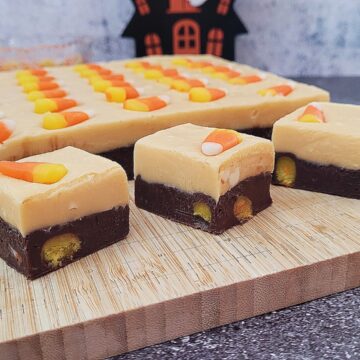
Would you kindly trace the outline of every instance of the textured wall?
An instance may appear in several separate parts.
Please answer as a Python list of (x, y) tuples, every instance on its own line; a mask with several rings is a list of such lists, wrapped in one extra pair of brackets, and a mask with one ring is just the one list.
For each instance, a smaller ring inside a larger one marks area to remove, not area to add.
[[(287, 75), (319, 74), (323, 75), (338, 74), (360, 74), (360, 0), (237, 0), (234, 6), (249, 30), (248, 35), (238, 37), (236, 46), (237, 50), (237, 60)], [(35, 1), (23, 0), (0, 0), (0, 42), (4, 45), (29, 45), (39, 43), (60, 42), (77, 37), (87, 36), (92, 43), (92, 51), (94, 59), (109, 59), (133, 56), (134, 50), (132, 40), (119, 39), (118, 34), (122, 31), (134, 11), (129, 0), (39, 0)]]

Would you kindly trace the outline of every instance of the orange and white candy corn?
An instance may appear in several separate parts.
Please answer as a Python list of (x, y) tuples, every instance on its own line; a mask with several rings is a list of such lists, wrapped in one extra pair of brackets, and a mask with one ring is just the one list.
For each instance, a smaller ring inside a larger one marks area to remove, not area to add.
[(35, 105), (34, 112), (40, 114), (42, 114), (48, 112), (58, 112), (77, 106), (78, 104), (76, 100), (65, 98), (57, 98), (49, 99), (43, 98), (45, 99), (39, 99), (35, 101)]
[(125, 64), (125, 67), (131, 69), (144, 68), (148, 68), (152, 65), (149, 62), (145, 61), (132, 61)]
[(131, 86), (125, 86), (123, 87), (109, 87), (105, 92), (106, 97), (107, 101), (121, 103), (128, 99), (131, 99), (136, 98), (140, 96), (140, 91), (135, 88)]
[(130, 99), (125, 101), (124, 104), (124, 109), (134, 111), (149, 112), (161, 109), (168, 105), (170, 99), (166, 96), (154, 96), (152, 97), (144, 98)]
[(127, 86), (131, 85), (129, 83), (122, 80), (99, 80), (94, 82), (93, 82), (92, 86), (93, 86), (94, 91), (99, 92), (104, 92), (110, 87), (118, 87)]
[(47, 70), (43, 69), (31, 69), (27, 70), (21, 70), (16, 73), (16, 78), (18, 78), (18, 79), (25, 76), (32, 76), (30, 75), (37, 76), (44, 76), (47, 74)]
[(167, 68), (162, 71), (162, 75), (165, 76), (174, 77), (179, 75), (179, 72), (175, 69), (171, 68)]
[(61, 180), (68, 172), (65, 166), (61, 164), (57, 164), (37, 162), (22, 162), (4, 161), (0, 161), (0, 174), (13, 178), (29, 182), (44, 184), (53, 184)]
[(228, 79), (228, 81), (230, 84), (237, 85), (245, 85), (254, 83), (262, 81), (265, 78), (262, 74), (258, 75), (254, 74), (256, 75), (247, 75), (239, 76)]
[(239, 133), (233, 130), (225, 129), (215, 129), (209, 134), (203, 142), (201, 146), (201, 150), (204, 155), (210, 156), (214, 156), (219, 154), (241, 143), (242, 139)]
[(211, 65), (203, 68), (202, 69), (203, 72), (208, 73), (223, 72), (227, 72), (231, 70), (232, 69), (227, 66), (215, 66)]
[(33, 91), (27, 94), (27, 99), (31, 101), (34, 101), (38, 99), (49, 98), (62, 98), (67, 96), (68, 94), (69, 93), (65, 90), (58, 88), (59, 89), (40, 91)]
[(38, 77), (40, 76), (36, 76), (30, 75), (32, 76), (25, 76), (18, 79), (18, 85), (20, 85), (22, 86), (29, 83), (33, 83), (46, 82), (53, 81), (56, 79), (52, 76), (44, 76)]
[(74, 70), (77, 72), (80, 72), (86, 69), (99, 70), (103, 67), (97, 64), (90, 63), (88, 64), (79, 64), (74, 66)]
[(257, 93), (262, 96), (277, 96), (275, 95), (287, 96), (294, 91), (294, 86), (291, 84), (281, 84), (283, 85), (279, 85), (264, 89), (258, 90), (258, 92)]
[(15, 129), (16, 125), (15, 121), (14, 121), (10, 119), (4, 119), (0, 120), (0, 144), (7, 140), (13, 133)]
[(45, 81), (43, 82), (37, 82), (27, 83), (23, 85), (23, 91), (26, 93), (33, 92), (31, 91), (36, 91), (51, 90), (56, 89), (60, 87), (60, 84), (57, 82), (49, 81)]
[(211, 77), (223, 80), (227, 80), (241, 76), (240, 72), (228, 69), (230, 70), (226, 71), (214, 72), (210, 74)]
[(191, 66), (189, 65), (193, 62), (192, 61), (186, 58), (177, 57), (172, 59), (172, 64), (179, 66), (186, 66), (184, 67)]
[(222, 98), (226, 96), (226, 91), (222, 90), (223, 89), (211, 88), (199, 87), (195, 87), (189, 90), (189, 100), (193, 102), (208, 102), (215, 101)]
[(61, 129), (73, 126), (81, 123), (88, 120), (94, 116), (94, 112), (90, 110), (88, 111), (76, 111), (72, 112), (50, 113), (46, 114), (43, 119), (43, 128), (48, 130), (52, 130)]
[(209, 62), (205, 61), (190, 61), (189, 59), (188, 66), (191, 69), (199, 69), (207, 67), (211, 67), (213, 65)]
[(120, 81), (124, 81), (124, 75), (120, 74), (101, 75), (97, 74), (89, 78), (88, 79), (89, 83), (92, 85), (97, 81), (101, 80)]
[(171, 89), (173, 89), (182, 92), (188, 92), (191, 88), (196, 87), (205, 87), (205, 83), (203, 81), (196, 79), (177, 79), (179, 80), (174, 80), (171, 84)]
[(298, 119), (298, 121), (302, 122), (317, 123), (325, 123), (325, 116), (321, 107), (320, 104), (316, 103), (310, 103), (305, 109), (303, 113)]

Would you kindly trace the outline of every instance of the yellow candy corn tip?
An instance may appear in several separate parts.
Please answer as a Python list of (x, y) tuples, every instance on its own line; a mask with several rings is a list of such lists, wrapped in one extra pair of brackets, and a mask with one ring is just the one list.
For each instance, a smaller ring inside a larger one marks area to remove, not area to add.
[(306, 114), (302, 116), (297, 120), (301, 122), (314, 123), (320, 123), (321, 121), (315, 116), (311, 114)]
[(210, 92), (205, 88), (199, 87), (195, 87), (197, 88), (192, 88), (189, 93), (189, 100), (195, 102), (208, 102), (212, 101)]
[(277, 94), (275, 90), (273, 89), (261, 89), (260, 91), (259, 89), (257, 93), (262, 96), (275, 96)]
[(111, 102), (121, 103), (125, 101), (126, 99), (126, 91), (124, 88), (118, 87), (110, 87), (106, 90), (107, 100)]
[(26, 70), (22, 70), (17, 72), (16, 73), (16, 78), (20, 78), (26, 76), (30, 76), (32, 75), (30, 71)]
[(88, 68), (86, 64), (79, 64), (74, 66), (74, 71), (79, 72), (80, 72)]
[(96, 71), (88, 68), (82, 70), (80, 70), (79, 73), (81, 77), (85, 78), (89, 78), (94, 76), (98, 74)]
[(131, 68), (132, 69), (142, 67), (142, 64), (141, 63), (136, 61), (137, 62), (129, 62), (125, 64), (126, 69), (127, 68)]
[(182, 66), (187, 66), (189, 65), (189, 61), (187, 59), (183, 58), (176, 58), (172, 60), (172, 64)]
[(155, 80), (161, 78), (163, 75), (161, 71), (157, 70), (147, 70), (146, 72), (145, 70), (144, 76), (146, 79)]
[(149, 110), (148, 106), (140, 101), (136, 99), (128, 99), (124, 104), (124, 109), (129, 110), (135, 111), (148, 112)]
[(38, 83), (34, 82), (30, 82), (32, 83), (27, 83), (23, 85), (23, 90), (26, 94), (27, 93), (38, 90)]
[(35, 103), (34, 112), (38, 114), (43, 114), (47, 112), (51, 112), (56, 110), (57, 108), (56, 104), (53, 100), (44, 98), (45, 99), (39, 99), (35, 100)]
[(102, 92), (107, 91), (105, 90), (111, 86), (111, 82), (106, 80), (98, 80), (93, 83), (93, 87), (94, 91), (98, 92)]
[(54, 130), (59, 129), (66, 128), (68, 125), (63, 115), (56, 113), (49, 113), (44, 116), (43, 121), (43, 128), (49, 130)]
[(33, 170), (33, 182), (43, 184), (53, 184), (61, 180), (68, 172), (67, 168), (64, 165), (60, 164), (40, 164), (36, 166), (35, 166)]
[(34, 101), (38, 99), (41, 99), (45, 98), (44, 94), (40, 91), (33, 91), (27, 94), (27, 99), (30, 101)]

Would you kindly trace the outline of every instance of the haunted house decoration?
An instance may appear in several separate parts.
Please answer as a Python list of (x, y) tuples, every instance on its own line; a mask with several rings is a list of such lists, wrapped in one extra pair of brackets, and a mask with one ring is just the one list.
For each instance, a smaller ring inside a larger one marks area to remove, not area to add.
[[(133, 0), (136, 10), (135, 14), (121, 36), (135, 38), (137, 56), (169, 54), (196, 54), (207, 53), (226, 58), (230, 60), (234, 59), (235, 47), (235, 37), (239, 34), (245, 34), (247, 30), (233, 9), (234, 0), (187, 0)], [(194, 6), (195, 3), (203, 3), (198, 6)]]

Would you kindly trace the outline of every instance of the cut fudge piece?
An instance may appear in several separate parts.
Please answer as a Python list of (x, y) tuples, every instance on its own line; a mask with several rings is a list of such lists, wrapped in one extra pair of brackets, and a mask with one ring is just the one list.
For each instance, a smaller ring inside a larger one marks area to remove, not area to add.
[(157, 131), (190, 122), (196, 125), (232, 129), (251, 134), (270, 138), (273, 124), (279, 118), (312, 101), (327, 101), (330, 95), (324, 90), (301, 83), (289, 83), (287, 79), (243, 65), (208, 55), (192, 55), (184, 57), (163, 55), (104, 63), (75, 66), (52, 67), (46, 70), (21, 72), (0, 72), (0, 88), (1, 110), (6, 118), (13, 121), (3, 140), (0, 133), (0, 160), (15, 160), (69, 146), (73, 146), (92, 153), (101, 155), (118, 162), (123, 166), (129, 178), (133, 178), (133, 149), (136, 141)]
[(276, 153), (276, 162), (273, 183), (279, 185), (353, 198), (360, 199), (360, 106), (329, 103), (313, 103), (299, 109), (275, 123), (273, 134), (273, 141)]
[(235, 225), (244, 223), (256, 214), (270, 205), (272, 201), (270, 195), (269, 190), (274, 163), (274, 152), (272, 143), (268, 140), (230, 130), (202, 127), (190, 124), (185, 124), (155, 133), (140, 140), (135, 144), (134, 157), (135, 189), (135, 201), (137, 206), (162, 216), (212, 233), (219, 234)]
[(31, 157), (16, 162), (0, 161), (0, 256), (11, 266), (29, 278), (32, 279), (45, 274), (118, 241), (126, 236), (129, 231), (128, 187), (126, 173), (117, 163), (72, 147), (67, 147), (60, 150)]

